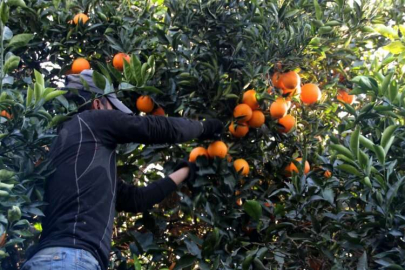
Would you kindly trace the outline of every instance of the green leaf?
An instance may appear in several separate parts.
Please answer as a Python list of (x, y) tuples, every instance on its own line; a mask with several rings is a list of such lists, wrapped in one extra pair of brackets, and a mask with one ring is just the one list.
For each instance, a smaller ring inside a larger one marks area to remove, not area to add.
[(22, 7), (26, 7), (26, 5), (24, 1), (22, 0), (7, 0), (7, 4), (10, 6)]
[(139, 89), (146, 92), (147, 92), (159, 94), (163, 94), (163, 92), (157, 88), (152, 86), (145, 86)]
[(359, 143), (360, 129), (361, 128), (357, 127), (352, 134), (351, 138), (350, 139), (350, 148), (355, 158), (358, 158), (359, 156)]
[(92, 77), (94, 84), (95, 82), (96, 87), (102, 90), (105, 90), (106, 86), (106, 79), (103, 75), (96, 71), (94, 71)]
[(33, 34), (20, 34), (15, 36), (14, 36), (10, 41), (7, 46), (8, 47), (18, 48), (21, 47), (26, 46), (28, 43), (34, 36)]
[(378, 160), (383, 167), (385, 164), (385, 155), (386, 155), (383, 147), (379, 145), (374, 145), (373, 150), (374, 151), (376, 155)]
[(299, 12), (299, 9), (293, 9), (289, 11), (285, 14), (284, 18), (286, 19), (294, 16)]
[(67, 91), (60, 90), (56, 90), (50, 93), (45, 96), (45, 101), (49, 101), (61, 95), (64, 95)]
[(131, 62), (130, 60), (131, 68), (131, 69), (133, 73), (132, 75), (136, 81), (136, 86), (141, 86), (142, 80), (142, 76), (141, 71), (142, 65), (140, 61), (136, 55), (134, 53), (131, 57)]
[(49, 127), (53, 127), (57, 126), (62, 123), (70, 119), (72, 117), (65, 115), (57, 115), (53, 117), (49, 124)]
[(362, 169), (366, 169), (369, 163), (369, 159), (368, 155), (364, 152), (365, 151), (359, 150), (359, 153), (358, 158), (360, 166)]
[(345, 147), (341, 145), (335, 144), (334, 144), (330, 146), (332, 149), (345, 156), (352, 160), (354, 160), (354, 158), (350, 150)]
[(390, 84), (391, 79), (394, 73), (392, 72), (390, 73), (386, 76), (384, 78), (383, 82), (381, 86), (381, 93), (379, 94), (386, 95), (387, 92), (388, 94), (388, 88)]
[(367, 255), (366, 251), (364, 251), (362, 256), (360, 258), (357, 264), (357, 270), (366, 270), (368, 269), (367, 264), (368, 266), (367, 259)]
[(315, 8), (316, 18), (318, 20), (322, 20), (323, 15), (322, 12), (321, 8), (318, 2), (318, 0), (313, 0), (314, 8)]
[(12, 71), (18, 67), (20, 62), (20, 57), (13, 55), (6, 60), (6, 61), (4, 65), (4, 73), (7, 74), (11, 71)]
[(21, 219), (21, 211), (19, 207), (14, 205), (8, 211), (8, 215), (7, 217), (9, 222), (11, 223), (17, 221)]
[(39, 71), (35, 70), (34, 71), (36, 83), (38, 83), (40, 86), (45, 87), (44, 77), (42, 75)]
[(28, 86), (27, 93), (26, 102), (26, 106), (29, 107), (31, 105), (34, 91), (30, 86)]
[(42, 94), (42, 89), (43, 89), (41, 85), (37, 83), (35, 83), (34, 86), (35, 102), (36, 103), (38, 103), (41, 98)]
[(135, 255), (133, 255), (134, 264), (135, 270), (142, 270), (142, 266), (137, 256)]
[(185, 268), (193, 265), (197, 258), (198, 257), (189, 254), (185, 254), (187, 255), (184, 255), (178, 260), (174, 269), (174, 270), (178, 270), (183, 269)]
[(9, 27), (5, 26), (4, 25), (3, 36), (3, 41), (5, 41), (9, 40), (13, 37), (13, 33), (10, 29)]
[(396, 81), (392, 81), (390, 85), (387, 97), (391, 102), (394, 102), (397, 97), (398, 93), (398, 85)]
[(251, 264), (254, 258), (254, 256), (252, 255), (250, 255), (246, 257), (245, 258), (242, 263), (242, 270), (246, 270), (250, 269)]
[(384, 50), (388, 51), (393, 54), (395, 55), (400, 53), (405, 52), (405, 46), (401, 41), (397, 40), (383, 47)]
[(378, 24), (374, 26), (374, 30), (380, 34), (392, 40), (399, 39), (397, 31), (392, 28), (381, 24)]
[(3, 24), (6, 24), (8, 20), (9, 16), (9, 7), (5, 2), (4, 0), (3, 0), (0, 5), (0, 18)]
[(374, 146), (375, 144), (373, 142), (362, 135), (360, 135), (359, 138), (359, 142), (365, 147), (370, 150), (374, 151)]
[(395, 131), (398, 127), (397, 125), (391, 125), (385, 129), (382, 135), (381, 141), (380, 145), (384, 148), (385, 152), (386, 153), (387, 153), (392, 143), (393, 143), (394, 137), (393, 135)]
[(262, 208), (260, 204), (260, 203), (255, 200), (248, 200), (243, 204), (243, 208), (247, 214), (253, 218), (254, 220), (258, 221), (262, 215)]
[(337, 166), (338, 169), (347, 172), (345, 173), (353, 174), (357, 176), (362, 176), (362, 175), (354, 166), (347, 164), (341, 164)]

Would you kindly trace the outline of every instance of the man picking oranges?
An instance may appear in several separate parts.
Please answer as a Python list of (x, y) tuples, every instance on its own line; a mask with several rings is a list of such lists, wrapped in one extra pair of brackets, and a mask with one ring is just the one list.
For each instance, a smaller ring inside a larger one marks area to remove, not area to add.
[[(32, 253), (36, 253), (23, 265), (22, 270), (35, 269), (107, 269), (110, 252), (110, 245), (115, 211), (125, 211), (135, 213), (147, 210), (173, 192), (180, 183), (194, 178), (194, 168), (187, 162), (182, 162), (172, 174), (143, 188), (130, 185), (116, 178), (116, 148), (118, 144), (134, 142), (146, 144), (161, 143), (176, 143), (185, 142), (195, 138), (210, 138), (223, 130), (221, 121), (213, 119), (201, 122), (188, 119), (158, 116), (136, 116), (113, 94), (103, 95), (103, 91), (94, 85), (91, 70), (85, 70), (78, 74), (66, 76), (66, 88), (78, 90), (79, 96), (74, 96), (87, 105), (81, 107), (80, 111), (59, 128), (58, 136), (51, 147), (50, 155), (55, 171), (46, 181), (45, 200), (48, 204), (42, 226), (43, 230), (39, 244)], [(83, 81), (90, 87), (84, 88)]]

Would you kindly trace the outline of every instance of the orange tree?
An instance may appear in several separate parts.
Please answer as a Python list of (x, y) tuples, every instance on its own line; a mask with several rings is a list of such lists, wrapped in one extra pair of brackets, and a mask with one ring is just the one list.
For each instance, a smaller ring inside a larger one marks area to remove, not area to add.
[[(95, 72), (94, 81), (107, 93), (115, 88), (129, 107), (138, 114), (159, 108), (168, 116), (182, 116), (195, 119), (220, 118), (227, 128), (220, 138), (228, 147), (227, 158), (197, 158), (198, 178), (191, 188), (184, 187), (150, 211), (137, 215), (119, 213), (116, 218), (110, 267), (114, 269), (191, 269), (196, 266), (202, 269), (239, 269), (302, 268), (323, 269), (401, 267), (405, 264), (402, 239), (404, 222), (403, 189), (403, 74), (404, 42), (403, 1), (383, 1), (377, 4), (366, 1), (238, 1), (234, 0), (206, 1), (37, 1), (9, 0), (0, 4), (1, 29), (0, 80), (0, 256), (3, 269), (16, 269), (23, 259), (26, 249), (37, 241), (41, 228), (43, 185), (46, 178), (52, 171), (45, 156), (59, 122), (65, 120), (77, 107), (63, 97), (64, 91), (56, 90), (76, 59), (85, 58)], [(118, 177), (135, 184), (144, 185), (169, 172), (178, 159), (187, 158), (193, 147), (209, 147), (211, 141), (195, 141), (181, 145), (121, 145), (118, 150)], [(234, 118), (234, 107), (245, 102), (259, 118), (243, 124), (241, 118)], [(233, 160), (245, 159), (251, 167), (245, 177), (234, 169)], [(113, 56), (119, 53), (131, 55), (129, 62), (123, 62), (123, 70), (114, 68)], [(303, 84), (317, 84), (322, 92), (319, 98), (309, 94)], [(270, 115), (269, 107), (277, 98), (285, 112)], [(228, 126), (246, 129), (238, 139), (228, 131)], [(77, 20), (73, 18), (80, 13), (86, 14), (89, 20)], [(355, 103), (341, 97), (356, 95)], [(266, 118), (261, 125), (259, 109)]]

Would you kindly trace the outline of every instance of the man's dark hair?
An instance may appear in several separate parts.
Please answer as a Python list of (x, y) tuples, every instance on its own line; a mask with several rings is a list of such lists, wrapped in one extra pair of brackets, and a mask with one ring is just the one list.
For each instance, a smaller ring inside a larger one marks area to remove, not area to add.
[(104, 106), (107, 106), (108, 99), (106, 97), (102, 96), (97, 97), (92, 93), (88, 92), (90, 91), (80, 90), (76, 91), (68, 90), (68, 92), (65, 96), (69, 101), (73, 101), (76, 105), (78, 108), (77, 112), (80, 113), (87, 110), (91, 110), (92, 106), (92, 101), (96, 98), (100, 99), (100, 100)]
[[(94, 99), (92, 99), (91, 102), (85, 103), (85, 104), (80, 106), (79, 104), (78, 109), (78, 113), (80, 113), (87, 110), (91, 110), (92, 106), (92, 103)], [(104, 97), (99, 97), (101, 98), (98, 98), (104, 106), (107, 106), (108, 102), (108, 99)]]

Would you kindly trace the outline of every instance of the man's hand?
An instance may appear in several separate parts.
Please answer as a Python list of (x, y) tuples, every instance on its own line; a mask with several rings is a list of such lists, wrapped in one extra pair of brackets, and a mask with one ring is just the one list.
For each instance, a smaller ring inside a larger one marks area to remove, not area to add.
[(188, 167), (184, 167), (180, 169), (176, 171), (175, 171), (171, 174), (169, 176), (173, 181), (177, 185), (178, 185), (188, 178), (188, 177), (190, 170)]
[(216, 135), (218, 136), (222, 134), (224, 127), (221, 121), (216, 119), (208, 119), (206, 120), (201, 122), (203, 127), (203, 131), (201, 135), (200, 134), (199, 139), (213, 139)]
[(195, 179), (196, 175), (196, 172), (197, 168), (195, 164), (187, 161), (183, 160), (175, 166), (174, 171), (173, 173), (168, 176), (171, 178), (178, 186), (181, 182), (186, 181), (189, 183), (193, 183)]

